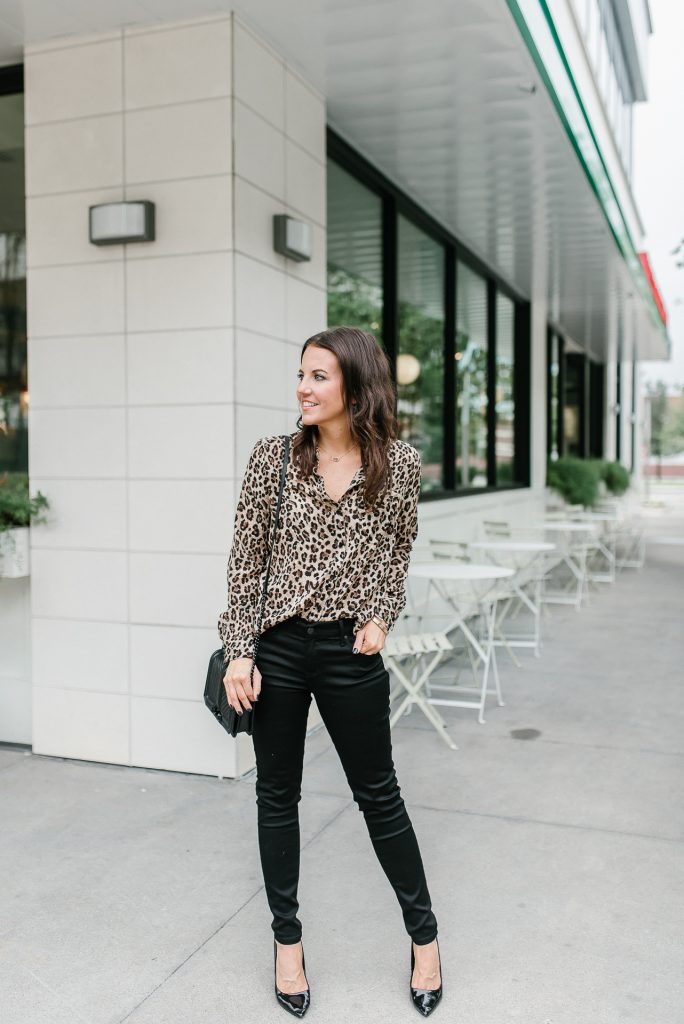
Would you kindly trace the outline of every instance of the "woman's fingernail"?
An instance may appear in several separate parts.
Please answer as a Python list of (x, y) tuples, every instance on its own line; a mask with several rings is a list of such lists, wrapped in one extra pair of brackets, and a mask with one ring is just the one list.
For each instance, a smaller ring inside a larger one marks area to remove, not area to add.
[(359, 652), (359, 648), (354, 646), (352, 654), (358, 654)]

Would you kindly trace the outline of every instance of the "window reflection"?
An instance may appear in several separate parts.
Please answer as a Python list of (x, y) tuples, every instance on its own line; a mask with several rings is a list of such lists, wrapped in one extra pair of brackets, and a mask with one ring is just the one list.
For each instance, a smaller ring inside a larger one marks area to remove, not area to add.
[(398, 307), (399, 345), (397, 361), (397, 409), (400, 437), (413, 445), (421, 452), (423, 467), (422, 489), (425, 493), (443, 488), (443, 399), (444, 377), (444, 249), (441, 245), (401, 215), (398, 221)]
[(355, 326), (372, 333), (378, 340), (382, 341), (382, 207), (380, 197), (365, 187), (333, 161), (329, 159), (327, 178), (327, 222), (327, 258), (328, 322), (330, 326), (346, 325)]
[(24, 200), (24, 123), (22, 94), (0, 95), (0, 472), (13, 471), (26, 473), (28, 469), (28, 410), (26, 320), (26, 266)]
[(457, 327), (456, 350), (457, 408), (457, 442), (456, 473), (457, 485), (463, 487), (483, 487), (487, 484), (487, 288), (485, 280), (460, 261), (457, 266)]
[(514, 303), (507, 297), (498, 291), (496, 299), (496, 381), (495, 399), (496, 423), (495, 443), (496, 481), (499, 485), (513, 482), (514, 476)]

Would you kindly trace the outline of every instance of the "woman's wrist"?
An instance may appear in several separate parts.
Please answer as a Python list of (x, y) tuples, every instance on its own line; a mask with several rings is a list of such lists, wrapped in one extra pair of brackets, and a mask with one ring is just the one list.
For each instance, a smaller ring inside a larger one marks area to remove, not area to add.
[(386, 635), (389, 631), (389, 626), (387, 622), (378, 615), (374, 614), (371, 618), (371, 622), (372, 621), (382, 629)]

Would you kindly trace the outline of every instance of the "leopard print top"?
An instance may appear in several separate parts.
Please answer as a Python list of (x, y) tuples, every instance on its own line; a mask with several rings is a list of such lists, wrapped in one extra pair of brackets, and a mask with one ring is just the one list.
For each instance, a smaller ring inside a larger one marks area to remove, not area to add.
[[(307, 480), (299, 471), (298, 458), (289, 458), (261, 632), (294, 615), (315, 621), (354, 617), (356, 633), (377, 613), (391, 628), (405, 604), (405, 580), (411, 549), (417, 533), (417, 506), (420, 488), (421, 464), (419, 452), (406, 442), (394, 440), (389, 447), (391, 486), (377, 498), (373, 507), (368, 511), (362, 498), (364, 470), (361, 466), (338, 502), (328, 496), (323, 479), (315, 470)], [(228, 605), (217, 621), (226, 664), (237, 657), (252, 657), (257, 617), (281, 469), (283, 438), (276, 434), (257, 441), (250, 455), (236, 509), (233, 540), (227, 567)]]

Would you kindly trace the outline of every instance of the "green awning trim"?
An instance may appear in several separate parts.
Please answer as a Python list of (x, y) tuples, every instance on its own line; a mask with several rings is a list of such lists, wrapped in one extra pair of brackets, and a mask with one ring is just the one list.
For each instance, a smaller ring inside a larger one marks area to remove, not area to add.
[(640, 261), (615, 189), (548, 7), (546, 0), (507, 0), (508, 6), (565, 128), (572, 145), (582, 165), (591, 187), (598, 199), (618, 248), (628, 267), (635, 285), (646, 302), (654, 325), (661, 333), (669, 355), (671, 343)]

